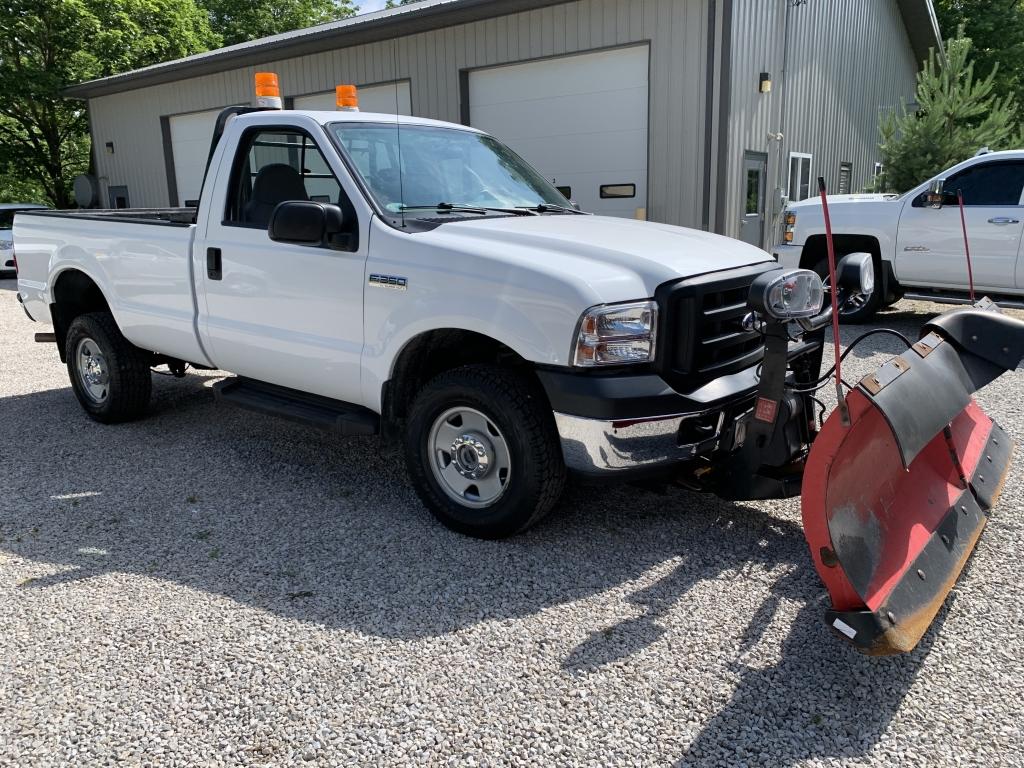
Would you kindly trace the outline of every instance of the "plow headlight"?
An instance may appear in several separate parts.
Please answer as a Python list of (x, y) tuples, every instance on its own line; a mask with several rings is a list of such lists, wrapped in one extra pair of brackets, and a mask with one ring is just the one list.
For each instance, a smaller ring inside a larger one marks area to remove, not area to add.
[(774, 271), (762, 274), (751, 285), (748, 303), (752, 309), (779, 320), (791, 320), (816, 316), (821, 311), (824, 293), (822, 282), (819, 276), (813, 271), (801, 269)]
[(587, 310), (581, 318), (573, 352), (573, 365), (583, 367), (651, 362), (655, 356), (657, 305), (653, 300), (626, 304), (596, 306)]

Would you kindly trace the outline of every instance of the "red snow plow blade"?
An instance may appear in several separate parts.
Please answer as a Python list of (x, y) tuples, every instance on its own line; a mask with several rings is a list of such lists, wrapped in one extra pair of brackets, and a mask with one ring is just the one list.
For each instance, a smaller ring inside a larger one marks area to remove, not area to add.
[(1002, 315), (994, 304), (985, 300), (975, 307), (942, 315), (924, 327), (922, 340), (859, 382), (847, 397), (851, 424), (844, 427), (838, 411), (833, 413), (814, 442), (805, 469), (802, 492), (803, 523), (814, 563), (832, 599), (826, 620), (833, 630), (866, 654), (881, 655), (911, 651), (929, 627), (970, 556), (997, 501), (1011, 460), (1012, 441), (976, 404), (970, 394), (1017, 365), (1024, 353), (1024, 322)]

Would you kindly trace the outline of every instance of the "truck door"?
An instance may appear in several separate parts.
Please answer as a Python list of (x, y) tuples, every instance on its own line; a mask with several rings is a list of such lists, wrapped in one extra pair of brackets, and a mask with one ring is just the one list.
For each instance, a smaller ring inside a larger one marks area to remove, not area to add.
[[(224, 205), (223, 213), (211, 209), (205, 241), (197, 241), (196, 264), (214, 267), (197, 276), (200, 286), (200, 327), (216, 365), (238, 375), (354, 403), (360, 403), (360, 359), (363, 332), (362, 313), (364, 272), (367, 250), (365, 222), (359, 222), (348, 195), (313, 137), (301, 128), (254, 126), (242, 134), (229, 174), (222, 168), (211, 197), (213, 206)], [(276, 205), (287, 200), (309, 200), (339, 204), (351, 222), (353, 250), (337, 250), (323, 246), (299, 245), (271, 241), (268, 234), (269, 219)]]
[(966, 290), (968, 285), (967, 269), (960, 215), (956, 198), (958, 189), (963, 194), (975, 285), (980, 290), (1004, 291), (1014, 289), (1017, 258), (1024, 229), (1024, 209), (1021, 204), (1024, 193), (1024, 160), (995, 160), (971, 166), (947, 178), (945, 185), (947, 196), (942, 209), (929, 207), (926, 192), (916, 196), (905, 205), (899, 224), (896, 253), (896, 275), (901, 284)]

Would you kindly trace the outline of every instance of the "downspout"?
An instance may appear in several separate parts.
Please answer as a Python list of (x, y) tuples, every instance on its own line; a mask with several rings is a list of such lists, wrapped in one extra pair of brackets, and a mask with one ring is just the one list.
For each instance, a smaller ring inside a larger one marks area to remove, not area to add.
[(790, 25), (792, 8), (798, 5), (806, 4), (807, 0), (783, 0), (785, 4), (783, 39), (783, 52), (781, 78), (780, 109), (778, 124), (778, 142), (775, 190), (776, 194), (773, 203), (773, 212), (771, 226), (773, 242), (776, 236), (783, 210), (781, 202), (782, 195), (785, 191), (781, 184), (785, 174), (788, 170), (788, 163), (785, 163), (784, 150), (789, 138), (785, 135), (788, 93), (788, 76), (790, 39)]

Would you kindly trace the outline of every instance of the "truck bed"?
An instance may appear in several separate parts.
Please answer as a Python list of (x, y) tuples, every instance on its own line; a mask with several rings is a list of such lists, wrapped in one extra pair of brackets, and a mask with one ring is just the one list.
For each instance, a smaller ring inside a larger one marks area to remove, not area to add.
[(172, 226), (187, 226), (195, 223), (197, 211), (195, 207), (183, 207), (181, 208), (139, 208), (117, 209), (83, 209), (20, 211), (18, 216), (33, 215), (41, 215), (49, 217), (145, 224)]

